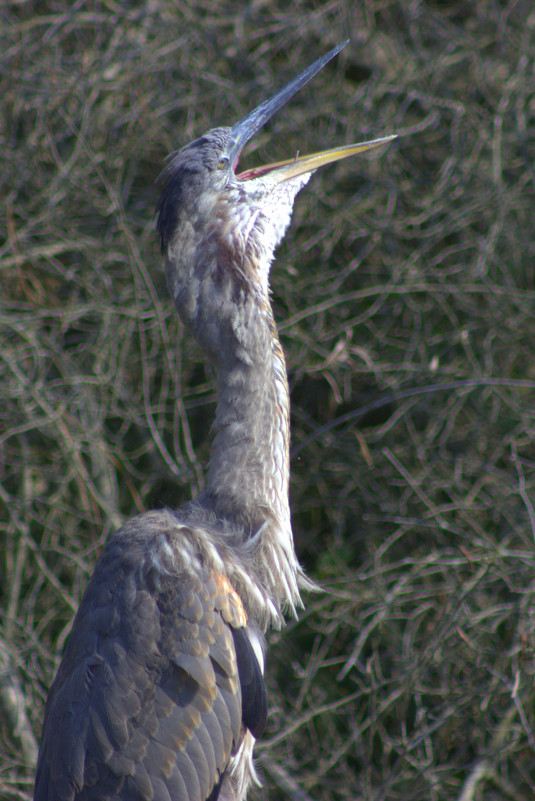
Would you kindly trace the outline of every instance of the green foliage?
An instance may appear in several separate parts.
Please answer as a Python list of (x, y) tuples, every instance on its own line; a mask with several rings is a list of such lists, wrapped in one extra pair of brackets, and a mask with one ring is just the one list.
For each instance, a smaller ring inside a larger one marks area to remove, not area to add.
[(338, 41), (350, 37), (351, 45), (281, 112), (250, 146), (244, 165), (396, 132), (402, 137), (391, 147), (320, 171), (297, 200), (294, 224), (273, 268), (274, 305), (287, 355), (292, 397), (292, 504), (297, 553), (326, 593), (309, 598), (301, 618), (270, 638), (268, 665), (271, 707), (268, 730), (258, 749), (265, 784), (252, 797), (301, 801), (530, 799), (535, 783), (535, 390), (534, 81), (535, 18), (530, 3), (503, 0), (406, 3), (394, 0), (232, 4), (227, 2), (20, 2), (5, 2), (0, 13), (0, 178), (2, 194), (0, 408), (0, 674), (11, 676), (26, 717), (9, 716), (0, 680), (0, 797), (31, 799), (32, 766), (46, 698), (76, 606), (104, 542), (125, 517), (163, 504), (180, 505), (201, 487), (214, 401), (212, 377), (196, 347), (184, 334), (168, 299), (154, 228), (155, 182), (165, 155), (216, 124), (231, 123)]

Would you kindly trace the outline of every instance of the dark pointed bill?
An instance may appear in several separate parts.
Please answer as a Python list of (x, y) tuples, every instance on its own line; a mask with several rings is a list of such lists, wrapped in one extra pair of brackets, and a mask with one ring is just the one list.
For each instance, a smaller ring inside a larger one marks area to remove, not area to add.
[(270, 98), (264, 101), (231, 128), (231, 157), (232, 163), (238, 156), (240, 151), (243, 147), (283, 105), (284, 105), (334, 57), (348, 44), (349, 40), (346, 40), (318, 59), (284, 87)]
[[(230, 162), (232, 169), (236, 166), (239, 155), (243, 147), (283, 105), (287, 102), (333, 58), (349, 43), (348, 39), (317, 60), (273, 96), (263, 102), (231, 128), (231, 143), (229, 148)], [(364, 142), (330, 149), (321, 152), (269, 164), (243, 171), (235, 176), (240, 180), (249, 180), (270, 172), (279, 183), (296, 176), (316, 170), (320, 166), (384, 145), (395, 139), (396, 134)]]

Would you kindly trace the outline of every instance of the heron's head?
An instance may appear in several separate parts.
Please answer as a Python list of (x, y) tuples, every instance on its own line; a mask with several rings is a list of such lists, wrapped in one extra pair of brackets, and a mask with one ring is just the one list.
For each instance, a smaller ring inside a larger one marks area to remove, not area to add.
[(320, 58), (272, 97), (259, 105), (244, 118), (231, 127), (213, 129), (172, 155), (162, 174), (164, 185), (158, 208), (158, 229), (169, 272), (173, 271), (174, 294), (197, 266), (204, 271), (207, 264), (218, 262), (219, 274), (227, 267), (260, 288), (266, 297), (269, 268), (275, 248), (282, 238), (290, 220), (295, 196), (318, 167), (370, 149), (390, 141), (392, 136), (357, 144), (340, 147), (305, 156), (297, 155), (286, 160), (240, 171), (238, 164), (243, 147), (281, 107), (332, 58), (344, 47), (346, 42)]

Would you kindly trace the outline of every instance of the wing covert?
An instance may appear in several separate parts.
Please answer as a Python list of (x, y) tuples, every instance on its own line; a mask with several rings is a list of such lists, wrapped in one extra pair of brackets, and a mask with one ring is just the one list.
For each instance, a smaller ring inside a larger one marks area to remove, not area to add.
[(36, 780), (35, 801), (169, 801), (204, 801), (213, 797), (230, 760), (242, 741), (244, 724), (258, 732), (263, 687), (261, 671), (243, 625), (246, 619), (241, 602), (227, 579), (207, 569), (183, 570), (177, 575), (134, 570), (123, 558), (115, 536), (107, 547), (86, 590), (48, 699)]

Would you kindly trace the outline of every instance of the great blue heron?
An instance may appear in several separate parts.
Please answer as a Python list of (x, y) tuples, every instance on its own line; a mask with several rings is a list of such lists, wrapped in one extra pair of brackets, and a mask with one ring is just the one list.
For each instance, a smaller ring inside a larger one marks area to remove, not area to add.
[(241, 149), (269, 117), (339, 52), (345, 43), (330, 51), (233, 127), (214, 128), (172, 156), (164, 172), (165, 183), (158, 207), (158, 224), (169, 287), (180, 316), (214, 365), (217, 376), (217, 406), (214, 438), (204, 491), (180, 510), (149, 511), (127, 522), (108, 542), (84, 594), (47, 704), (35, 786), (35, 801), (240, 801), (256, 778), (252, 760), (254, 740), (261, 734), (268, 714), (263, 672), (264, 630), (283, 625), (283, 614), (301, 605), (300, 589), (312, 587), (295, 556), (288, 503), (289, 459), (289, 398), (284, 357), (277, 335), (269, 297), (268, 279), (273, 253), (288, 227), (295, 196), (319, 166), (388, 142), (393, 136), (235, 173)]

